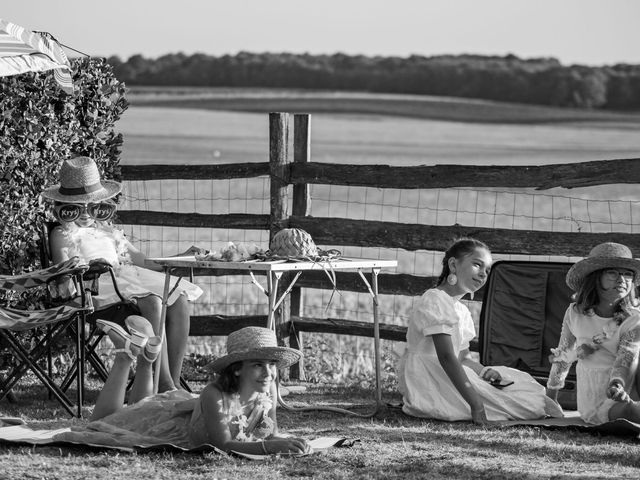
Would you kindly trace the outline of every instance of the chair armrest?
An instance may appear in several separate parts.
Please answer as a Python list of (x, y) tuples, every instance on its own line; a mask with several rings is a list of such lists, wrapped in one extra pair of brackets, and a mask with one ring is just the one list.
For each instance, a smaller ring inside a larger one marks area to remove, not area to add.
[(89, 265), (78, 265), (79, 261), (77, 256), (67, 260), (43, 269), (12, 276), (0, 275), (0, 289), (19, 291), (23, 291), (32, 288), (44, 285), (65, 276), (80, 276), (89, 269)]

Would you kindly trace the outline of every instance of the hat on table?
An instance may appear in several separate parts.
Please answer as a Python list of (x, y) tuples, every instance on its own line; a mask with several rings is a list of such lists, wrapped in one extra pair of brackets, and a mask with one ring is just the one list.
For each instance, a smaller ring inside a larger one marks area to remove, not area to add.
[(47, 188), (41, 193), (42, 197), (54, 201), (76, 203), (94, 203), (114, 197), (122, 190), (122, 185), (118, 182), (110, 180), (101, 180), (97, 165), (93, 159), (84, 156), (64, 160), (59, 171), (59, 184)]
[(277, 368), (285, 368), (299, 361), (303, 354), (299, 350), (287, 347), (278, 346), (275, 332), (270, 329), (259, 327), (246, 327), (231, 333), (228, 337), (226, 345), (227, 350), (227, 354), (213, 361), (209, 366), (214, 372), (220, 372), (232, 364), (240, 361), (249, 360), (270, 360), (276, 363)]
[(572, 290), (577, 291), (585, 276), (597, 270), (622, 268), (630, 270), (635, 273), (635, 281), (637, 284), (640, 280), (640, 260), (634, 259), (631, 250), (624, 245), (612, 242), (608, 242), (597, 245), (592, 249), (587, 257), (574, 264), (569, 270), (566, 276), (566, 283)]

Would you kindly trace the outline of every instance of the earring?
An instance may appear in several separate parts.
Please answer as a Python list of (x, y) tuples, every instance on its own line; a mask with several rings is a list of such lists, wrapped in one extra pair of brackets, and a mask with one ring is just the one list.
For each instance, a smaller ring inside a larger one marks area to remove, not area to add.
[(447, 277), (447, 283), (452, 286), (456, 285), (458, 280), (456, 274), (454, 273), (450, 273)]

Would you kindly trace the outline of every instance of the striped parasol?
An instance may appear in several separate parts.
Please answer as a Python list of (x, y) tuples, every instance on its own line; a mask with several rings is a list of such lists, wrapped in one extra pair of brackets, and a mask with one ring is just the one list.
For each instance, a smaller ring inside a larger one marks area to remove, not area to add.
[(7, 76), (30, 72), (41, 72), (53, 69), (55, 80), (66, 93), (73, 94), (73, 88), (70, 64), (60, 44), (49, 34), (45, 32), (33, 32), (0, 18), (0, 76)]

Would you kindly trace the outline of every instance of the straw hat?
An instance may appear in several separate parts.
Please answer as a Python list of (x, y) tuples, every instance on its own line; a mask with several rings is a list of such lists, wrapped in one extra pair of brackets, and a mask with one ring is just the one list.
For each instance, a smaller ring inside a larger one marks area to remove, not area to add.
[(259, 327), (245, 327), (230, 334), (227, 339), (227, 354), (213, 361), (209, 366), (214, 372), (220, 372), (233, 363), (245, 360), (270, 360), (275, 361), (278, 368), (285, 368), (299, 361), (302, 356), (301, 351), (291, 348), (278, 346), (275, 333), (270, 329)]
[(319, 254), (318, 249), (309, 233), (304, 230), (296, 228), (286, 228), (277, 232), (272, 238), (270, 246), (270, 251), (271, 255), (279, 257), (290, 257), (294, 258), (307, 257), (315, 257)]
[(624, 245), (617, 243), (607, 242), (598, 245), (594, 247), (586, 258), (575, 263), (569, 270), (566, 277), (566, 283), (572, 290), (577, 291), (585, 276), (595, 271), (610, 268), (624, 268), (635, 272), (635, 282), (640, 281), (640, 260), (634, 259), (630, 249)]
[(85, 156), (70, 159), (64, 160), (59, 171), (59, 184), (49, 187), (42, 192), (41, 196), (47, 199), (56, 201), (76, 203), (82, 203), (97, 202), (108, 199), (115, 196), (122, 190), (122, 185), (116, 181), (106, 180), (101, 181), (98, 168), (94, 160)]

